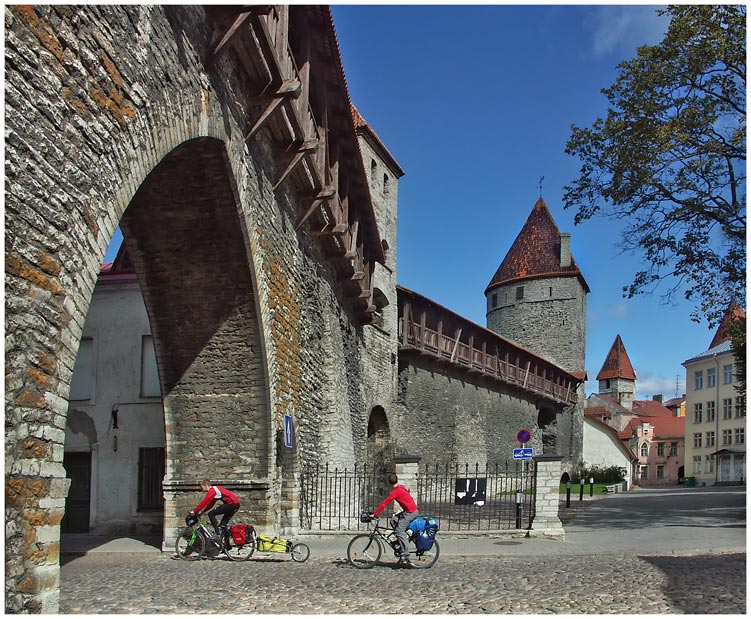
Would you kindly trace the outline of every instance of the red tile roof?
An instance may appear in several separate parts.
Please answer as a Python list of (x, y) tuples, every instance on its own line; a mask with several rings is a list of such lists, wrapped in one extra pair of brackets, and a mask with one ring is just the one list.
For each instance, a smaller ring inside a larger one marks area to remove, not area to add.
[(560, 267), (561, 233), (544, 201), (539, 198), (526, 222), (487, 288), (486, 293), (491, 288), (516, 281), (546, 277), (558, 277), (565, 276), (578, 277), (586, 291), (590, 290), (572, 255), (569, 267)]
[(725, 314), (717, 330), (709, 347), (710, 349), (715, 347), (726, 341), (731, 339), (730, 328), (732, 321), (736, 319), (745, 319), (745, 313), (739, 305), (735, 304), (731, 304), (727, 309)]
[(673, 417), (673, 412), (668, 408), (659, 402), (652, 400), (634, 400), (632, 409), (634, 413), (639, 416), (654, 418), (659, 417), (663, 418), (668, 417)]
[(354, 104), (350, 104), (352, 117), (356, 132), (366, 131), (373, 139), (381, 150), (385, 161), (393, 168), (398, 177), (404, 176), (404, 171), (376, 133), (371, 126), (363, 117)]
[(596, 379), (602, 380), (618, 378), (630, 380), (636, 380), (636, 375), (619, 334), (615, 340)]
[(649, 422), (654, 426), (653, 435), (656, 438), (685, 438), (685, 417), (671, 417), (665, 418), (649, 418)]

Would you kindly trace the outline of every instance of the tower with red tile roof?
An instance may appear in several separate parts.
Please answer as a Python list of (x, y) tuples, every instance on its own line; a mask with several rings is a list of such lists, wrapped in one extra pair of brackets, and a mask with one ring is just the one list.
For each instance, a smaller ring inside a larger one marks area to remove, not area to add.
[(486, 289), (488, 328), (516, 342), (572, 372), (584, 372), (586, 298), (589, 288), (571, 252), (571, 234), (561, 233), (545, 202), (539, 198), (522, 229)]
[[(535, 204), (526, 222), (485, 290), (487, 305), (487, 328), (515, 342), (583, 379), (585, 378), (585, 352), (586, 298), (589, 288), (571, 252), (571, 238), (569, 233), (561, 233), (546, 203), (540, 197)], [(584, 383), (578, 389), (578, 404), (564, 411), (540, 409), (540, 424), (543, 431), (543, 442), (546, 452), (559, 453), (582, 454)]]
[(610, 396), (626, 409), (631, 410), (635, 395), (636, 375), (631, 362), (620, 335), (617, 335), (597, 376), (599, 394)]

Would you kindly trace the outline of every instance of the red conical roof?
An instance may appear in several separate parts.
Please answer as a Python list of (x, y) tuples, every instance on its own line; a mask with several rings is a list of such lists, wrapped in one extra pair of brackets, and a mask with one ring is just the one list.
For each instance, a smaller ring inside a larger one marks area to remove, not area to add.
[(731, 336), (730, 329), (731, 325), (734, 320), (745, 320), (745, 313), (741, 307), (737, 304), (731, 303), (728, 307), (724, 316), (714, 336), (709, 348), (713, 348), (728, 340), (732, 339)]
[(486, 293), (491, 288), (511, 282), (544, 277), (575, 276), (579, 278), (585, 290), (590, 291), (572, 255), (570, 266), (560, 267), (561, 233), (543, 199), (539, 198), (526, 222), (487, 288)]
[(616, 379), (636, 380), (636, 375), (628, 355), (621, 339), (620, 335), (617, 335), (601, 369), (596, 378), (597, 380)]

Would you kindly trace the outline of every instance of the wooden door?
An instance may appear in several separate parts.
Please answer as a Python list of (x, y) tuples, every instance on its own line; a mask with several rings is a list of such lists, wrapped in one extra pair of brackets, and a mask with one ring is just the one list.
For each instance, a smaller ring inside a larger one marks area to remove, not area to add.
[(61, 533), (89, 533), (89, 522), (91, 491), (91, 454), (82, 452), (64, 453), (63, 465), (66, 471), (67, 477), (71, 479), (71, 483), (65, 507), (65, 514), (61, 523)]

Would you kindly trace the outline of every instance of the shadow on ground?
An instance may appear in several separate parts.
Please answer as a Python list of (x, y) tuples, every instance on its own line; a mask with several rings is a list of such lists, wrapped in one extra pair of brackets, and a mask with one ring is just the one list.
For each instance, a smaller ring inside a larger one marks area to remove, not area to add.
[[(641, 556), (640, 559), (651, 564), (662, 571), (669, 578), (664, 593), (673, 603), (676, 608), (688, 614), (718, 614), (718, 601), (723, 605), (722, 614), (733, 614), (746, 615), (746, 555), (742, 553), (726, 554), (684, 557), (680, 556)], [(734, 578), (710, 578), (712, 574), (733, 572)]]

